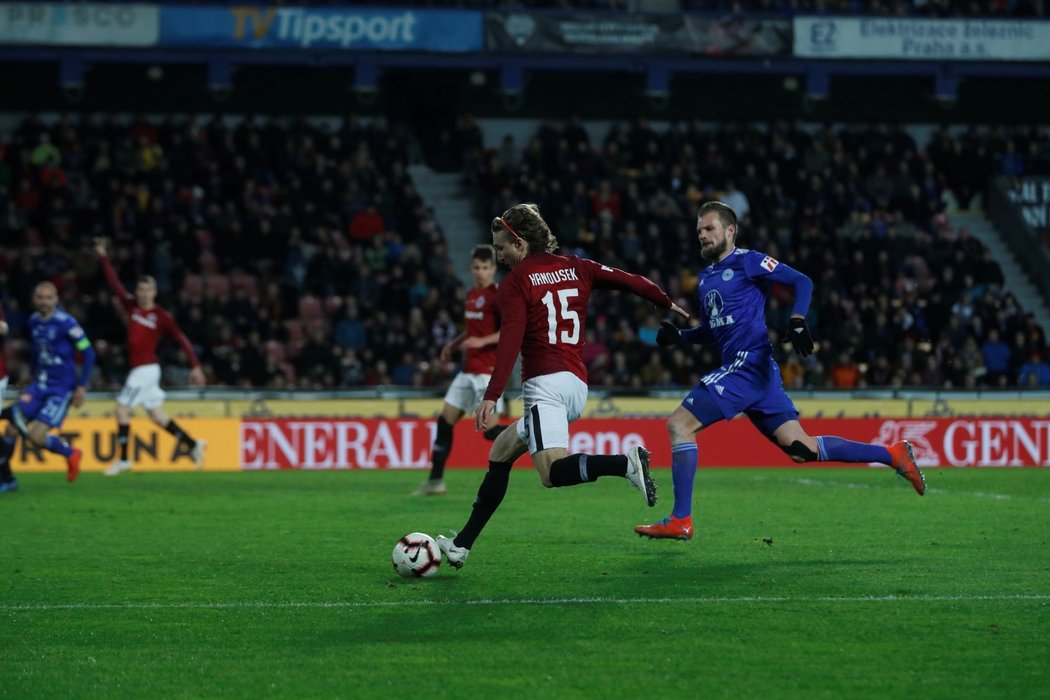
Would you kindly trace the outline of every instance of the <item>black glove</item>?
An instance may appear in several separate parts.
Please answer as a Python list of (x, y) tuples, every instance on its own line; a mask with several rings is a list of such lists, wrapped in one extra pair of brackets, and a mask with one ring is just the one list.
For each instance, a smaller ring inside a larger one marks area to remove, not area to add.
[(679, 344), (681, 332), (673, 323), (665, 320), (661, 324), (656, 337), (657, 344), (661, 346), (672, 346)]
[(785, 337), (783, 341), (784, 344), (791, 343), (796, 353), (801, 357), (805, 358), (813, 353), (814, 345), (812, 337), (805, 321), (803, 318), (792, 317), (789, 321), (788, 329)]

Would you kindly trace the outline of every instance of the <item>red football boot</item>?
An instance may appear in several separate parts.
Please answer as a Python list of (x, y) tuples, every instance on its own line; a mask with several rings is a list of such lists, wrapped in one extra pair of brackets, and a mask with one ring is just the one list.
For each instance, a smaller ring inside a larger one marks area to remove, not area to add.
[(899, 476), (909, 481), (919, 495), (924, 495), (926, 487), (924, 477), (915, 461), (912, 446), (907, 440), (895, 444), (888, 449), (893, 461), (892, 466)]
[(67, 481), (71, 482), (75, 481), (79, 474), (79, 469), (82, 456), (82, 450), (78, 448), (74, 447), (71, 453), (67, 458)]
[(686, 541), (692, 539), (694, 533), (691, 515), (683, 518), (676, 518), (669, 516), (653, 524), (636, 526), (633, 530), (640, 536), (645, 536), (651, 539), (676, 539)]

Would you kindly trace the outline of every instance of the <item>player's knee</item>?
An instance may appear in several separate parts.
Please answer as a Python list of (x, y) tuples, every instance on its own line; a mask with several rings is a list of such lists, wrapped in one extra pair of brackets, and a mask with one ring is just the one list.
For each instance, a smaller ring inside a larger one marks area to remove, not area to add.
[(818, 461), (818, 454), (799, 440), (795, 440), (789, 445), (777, 444), (794, 462), (799, 463), (814, 461)]
[(668, 421), (667, 427), (668, 434), (672, 444), (677, 444), (691, 440), (694, 434), (673, 419)]

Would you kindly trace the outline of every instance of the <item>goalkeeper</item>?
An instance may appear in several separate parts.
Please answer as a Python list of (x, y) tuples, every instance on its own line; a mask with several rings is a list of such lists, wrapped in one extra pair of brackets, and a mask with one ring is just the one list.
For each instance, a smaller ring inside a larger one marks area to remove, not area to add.
[(665, 321), (656, 339), (662, 345), (717, 343), (721, 351), (722, 366), (703, 376), (671, 416), (668, 427), (671, 442), (674, 506), (671, 515), (654, 524), (635, 527), (637, 533), (651, 538), (692, 539), (692, 495), (698, 455), (695, 433), (712, 424), (745, 413), (754, 426), (796, 462), (838, 462), (881, 463), (892, 467), (923, 496), (926, 483), (914, 460), (910, 444), (904, 440), (888, 448), (829, 436), (810, 437), (800, 425), (796, 408), (783, 387), (779, 369), (773, 358), (764, 316), (766, 298), (771, 282), (793, 287), (796, 297), (785, 339), (801, 357), (807, 357), (813, 352), (813, 341), (805, 321), (813, 286), (810, 278), (765, 254), (735, 247), (739, 227), (734, 210), (720, 201), (705, 202), (698, 212), (697, 232), (703, 259), (710, 264), (699, 274), (698, 293), (701, 309), (701, 324), (684, 331)]

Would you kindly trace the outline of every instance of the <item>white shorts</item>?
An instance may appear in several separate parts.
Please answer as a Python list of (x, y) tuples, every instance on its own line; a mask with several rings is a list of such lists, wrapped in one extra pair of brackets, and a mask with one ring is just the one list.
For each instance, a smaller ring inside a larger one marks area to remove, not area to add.
[(159, 364), (150, 364), (136, 367), (131, 370), (122, 389), (116, 399), (117, 403), (126, 407), (133, 408), (140, 405), (149, 410), (156, 408), (162, 405), (165, 399), (165, 393), (159, 386), (161, 373)]
[(581, 379), (571, 372), (564, 371), (527, 379), (522, 386), (524, 405), (524, 415), (516, 425), (517, 436), (527, 444), (530, 455), (545, 449), (558, 448), (569, 449), (569, 424), (581, 416), (587, 401), (588, 387)]
[[(473, 414), (484, 397), (491, 375), (485, 374), (459, 373), (453, 380), (445, 394), (444, 401), (450, 405), (468, 414)], [(496, 414), (502, 413), (504, 404), (502, 396), (496, 401)]]

